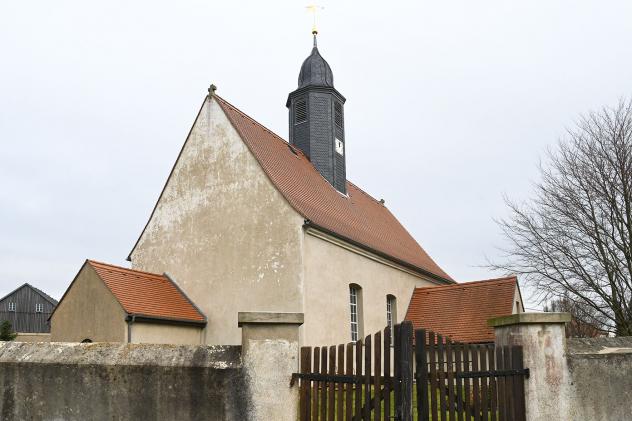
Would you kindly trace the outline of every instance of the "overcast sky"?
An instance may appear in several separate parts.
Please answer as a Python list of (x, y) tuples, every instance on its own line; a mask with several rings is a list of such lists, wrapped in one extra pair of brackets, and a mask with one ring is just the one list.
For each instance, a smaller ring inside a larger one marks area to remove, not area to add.
[[(0, 297), (26, 281), (60, 298), (86, 257), (123, 265), (152, 209), (210, 83), (218, 85), (218, 93), (287, 139), (287, 94), (296, 88), (299, 67), (311, 48), (311, 19), (303, 1), (0, 1), (0, 9)], [(632, 2), (628, 0), (498, 1), (321, 1), (319, 49), (333, 68), (336, 87), (346, 98), (347, 177), (377, 198), (382, 198), (413, 236), (444, 269), (460, 282), (497, 276), (479, 265), (496, 256), (503, 239), (493, 219), (506, 215), (503, 193), (517, 200), (527, 199), (538, 176), (537, 163), (547, 146), (553, 146), (578, 115), (632, 94)]]

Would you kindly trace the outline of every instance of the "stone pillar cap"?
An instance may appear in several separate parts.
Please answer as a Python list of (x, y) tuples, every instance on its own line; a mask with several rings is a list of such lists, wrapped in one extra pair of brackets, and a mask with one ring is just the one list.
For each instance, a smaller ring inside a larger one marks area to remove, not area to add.
[(555, 312), (540, 312), (538, 313), (520, 313), (493, 318), (487, 322), (490, 327), (498, 327), (523, 324), (557, 324), (571, 322), (571, 313)]
[(304, 313), (292, 312), (238, 312), (238, 326), (241, 327), (245, 324), (283, 324), (302, 325), (304, 322)]

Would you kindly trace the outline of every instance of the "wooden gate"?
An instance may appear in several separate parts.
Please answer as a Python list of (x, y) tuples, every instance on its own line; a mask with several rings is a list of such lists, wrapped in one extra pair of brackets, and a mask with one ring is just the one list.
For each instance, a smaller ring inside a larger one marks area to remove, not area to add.
[(415, 342), (416, 418), (420, 421), (438, 420), (463, 421), (525, 421), (525, 411), (524, 379), (529, 377), (529, 370), (523, 367), (522, 348), (518, 346), (495, 348), (494, 344), (473, 345), (454, 342), (433, 332), (421, 329), (415, 331)]
[[(410, 408), (412, 408), (412, 394), (403, 392), (401, 378), (408, 377), (408, 384), (412, 387), (412, 367), (413, 357), (412, 348), (408, 345), (411, 339), (412, 329), (402, 335), (403, 328), (397, 324), (393, 337), (389, 328), (356, 342), (327, 347), (302, 347), (301, 352), (300, 373), (295, 373), (292, 382), (300, 378), (300, 421), (359, 421), (400, 419), (401, 403), (407, 395)], [(395, 362), (407, 361), (408, 375), (404, 374)]]
[(528, 376), (528, 370), (522, 367), (522, 351), (521, 347), (501, 348), (496, 352), (493, 345), (471, 345), (454, 342), (430, 331), (418, 330), (414, 332), (410, 321), (394, 326), (393, 339), (389, 328), (354, 343), (325, 347), (303, 347), (301, 351), (300, 372), (293, 375), (291, 385), (300, 380), (300, 397), (299, 420), (304, 421), (410, 421), (414, 420), (423, 421), (525, 421), (524, 378)]

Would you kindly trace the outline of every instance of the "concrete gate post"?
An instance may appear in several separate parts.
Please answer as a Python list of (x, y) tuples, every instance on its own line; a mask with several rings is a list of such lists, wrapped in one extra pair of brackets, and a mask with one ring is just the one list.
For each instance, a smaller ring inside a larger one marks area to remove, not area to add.
[(526, 421), (537, 421), (567, 420), (569, 412), (569, 373), (567, 368), (566, 353), (565, 323), (571, 321), (570, 313), (521, 313), (489, 320), (488, 324), (495, 329), (495, 347), (518, 345), (523, 346), (524, 367), (530, 369), (530, 377), (525, 381)]
[(250, 312), (238, 312), (238, 326), (242, 328), (242, 361), (249, 395), (248, 420), (255, 421), (295, 421), (298, 413), (298, 388), (290, 388), (291, 373), (298, 372), (299, 366), (299, 327), (304, 323), (304, 313)]

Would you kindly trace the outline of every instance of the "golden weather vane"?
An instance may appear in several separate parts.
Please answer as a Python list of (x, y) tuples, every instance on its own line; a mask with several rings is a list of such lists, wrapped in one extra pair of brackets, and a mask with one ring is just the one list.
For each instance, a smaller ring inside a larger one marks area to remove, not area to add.
[(317, 20), (317, 12), (324, 9), (324, 7), (319, 5), (311, 4), (313, 5), (309, 5), (306, 7), (311, 14), (312, 12), (313, 19), (312, 34), (316, 35), (318, 33), (317, 28), (316, 22)]

